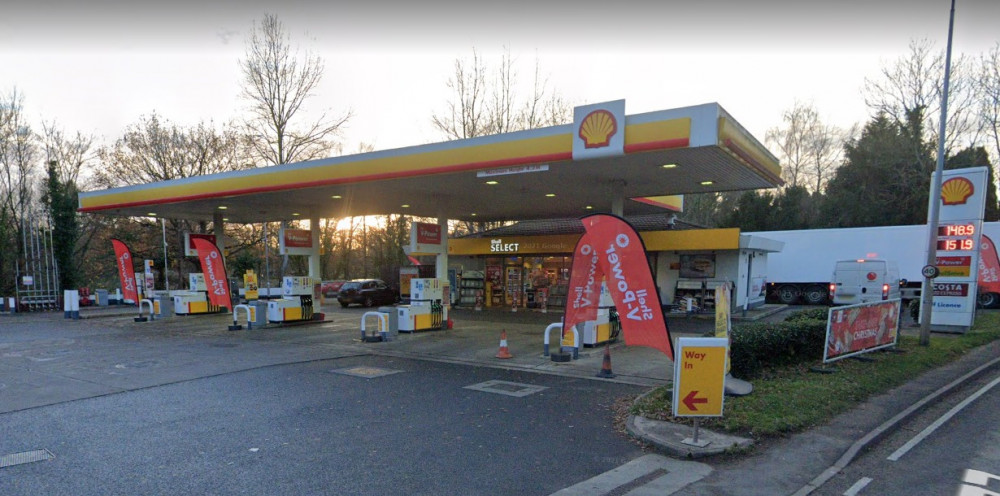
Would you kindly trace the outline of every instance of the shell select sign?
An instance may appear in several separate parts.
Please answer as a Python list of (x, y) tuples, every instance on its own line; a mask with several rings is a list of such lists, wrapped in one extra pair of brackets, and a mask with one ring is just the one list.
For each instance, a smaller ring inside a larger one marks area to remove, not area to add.
[(672, 404), (673, 416), (685, 417), (722, 416), (724, 399), (727, 347), (728, 340), (724, 338), (693, 338), (683, 337), (678, 339), (675, 350), (674, 385)]

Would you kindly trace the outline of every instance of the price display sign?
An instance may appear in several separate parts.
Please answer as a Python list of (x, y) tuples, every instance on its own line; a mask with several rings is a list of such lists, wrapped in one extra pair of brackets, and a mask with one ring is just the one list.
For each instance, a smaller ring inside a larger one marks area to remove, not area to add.
[(939, 239), (937, 242), (937, 251), (971, 251), (976, 247), (974, 239), (970, 238), (965, 239)]
[(947, 224), (939, 225), (938, 230), (938, 237), (969, 237), (974, 236), (975, 232), (976, 232), (975, 225), (971, 223), (967, 223), (963, 224)]
[[(938, 273), (931, 288), (933, 296), (932, 303), (934, 309), (931, 320), (932, 330), (956, 332), (964, 332), (971, 326), (974, 317), (981, 228), (984, 211), (988, 171), (986, 167), (946, 170), (941, 177), (941, 188), (939, 196), (932, 193), (931, 202), (939, 202), (939, 221), (936, 232), (936, 250), (935, 267)], [(921, 308), (921, 321), (925, 312)]]

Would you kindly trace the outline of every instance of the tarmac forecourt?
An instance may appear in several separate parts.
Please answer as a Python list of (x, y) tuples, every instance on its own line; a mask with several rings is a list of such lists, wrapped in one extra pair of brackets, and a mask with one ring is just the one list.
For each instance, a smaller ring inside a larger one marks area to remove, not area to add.
[[(766, 489), (770, 483), (777, 494), (790, 494), (811, 484), (817, 485), (827, 470), (847, 463), (861, 450), (963, 380), (990, 369), (1000, 356), (1000, 312), (982, 310), (972, 331), (964, 335), (934, 335), (929, 349), (915, 345), (914, 328), (904, 327), (899, 347), (904, 353), (881, 351), (871, 354), (875, 361), (843, 360), (834, 374), (815, 374), (799, 367), (753, 380), (754, 393), (746, 397), (726, 399), (722, 418), (703, 418), (701, 436), (712, 441), (705, 452), (671, 451), (672, 439), (691, 437), (691, 420), (681, 421), (670, 416), (669, 400), (655, 403), (657, 395), (665, 394), (673, 364), (653, 349), (612, 345), (614, 379), (595, 378), (602, 367), (603, 348), (582, 349), (581, 359), (560, 365), (542, 356), (541, 336), (546, 324), (560, 320), (560, 313), (455, 311), (456, 329), (400, 335), (385, 343), (361, 343), (358, 331), (362, 310), (330, 308), (325, 322), (313, 325), (267, 327), (250, 331), (228, 332), (231, 314), (173, 318), (143, 323), (133, 322), (134, 308), (87, 313), (78, 321), (63, 319), (61, 314), (26, 314), (0, 317), (4, 324), (5, 400), (0, 405), (2, 413), (273, 365), (373, 354), (521, 370), (638, 385), (652, 388), (639, 402), (653, 401), (665, 415), (632, 416), (628, 421), (633, 434), (673, 456), (684, 458), (730, 452), (724, 459), (728, 476), (752, 470), (767, 473), (767, 466), (788, 473), (791, 459), (801, 465), (800, 476), (759, 482)], [(668, 320), (674, 336), (701, 336), (714, 328), (711, 318), (675, 317)], [(501, 332), (506, 331), (513, 359), (495, 359)], [(696, 484), (727, 485), (719, 468)], [(812, 381), (821, 381), (834, 398), (811, 396)], [(864, 379), (876, 373), (893, 385), (875, 385)], [(853, 388), (855, 400), (836, 392), (846, 387)], [(755, 449), (733, 441), (736, 437), (756, 442)], [(775, 394), (785, 399), (774, 407)], [(823, 401), (823, 409), (808, 402)], [(225, 353), (236, 346), (241, 353)]]

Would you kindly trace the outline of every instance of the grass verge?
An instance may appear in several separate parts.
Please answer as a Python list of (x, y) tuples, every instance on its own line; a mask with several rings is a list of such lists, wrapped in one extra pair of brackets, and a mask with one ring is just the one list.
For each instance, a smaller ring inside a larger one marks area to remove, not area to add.
[[(844, 359), (830, 364), (838, 370), (830, 374), (810, 372), (810, 368), (820, 363), (791, 366), (766, 370), (762, 376), (753, 380), (754, 392), (746, 397), (726, 397), (724, 416), (716, 418), (701, 418), (701, 425), (706, 428), (758, 439), (763, 439), (801, 431), (822, 424), (871, 397), (900, 385), (920, 374), (953, 361), (972, 349), (1000, 338), (1000, 312), (981, 312), (972, 330), (962, 335), (932, 335), (930, 346), (920, 347), (916, 336), (902, 336), (897, 347), (902, 352), (878, 351), (866, 354), (871, 360)], [(673, 419), (670, 392), (661, 386), (631, 406), (631, 413), (653, 419), (690, 423), (690, 419)]]

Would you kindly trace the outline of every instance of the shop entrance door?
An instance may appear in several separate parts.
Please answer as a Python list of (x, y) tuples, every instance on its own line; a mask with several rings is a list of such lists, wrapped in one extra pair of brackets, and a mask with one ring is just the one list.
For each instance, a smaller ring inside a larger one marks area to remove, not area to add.
[(522, 277), (523, 271), (521, 265), (506, 267), (505, 290), (505, 304), (508, 306), (523, 306), (523, 281)]

